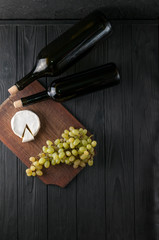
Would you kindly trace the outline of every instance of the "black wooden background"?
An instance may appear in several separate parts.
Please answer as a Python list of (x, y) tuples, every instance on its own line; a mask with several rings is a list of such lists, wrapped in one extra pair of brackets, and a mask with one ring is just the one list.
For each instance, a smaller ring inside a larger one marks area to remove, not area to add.
[[(108, 40), (101, 41), (93, 51), (63, 75), (67, 75), (76, 72), (112, 61), (118, 65), (121, 73), (121, 85), (69, 101), (64, 104), (66, 108), (84, 124), (89, 131), (93, 132), (98, 143), (94, 166), (83, 170), (65, 189), (50, 185), (46, 186), (37, 178), (27, 178), (25, 174), (25, 167), (13, 153), (0, 142), (0, 239), (5, 240), (105, 240), (159, 240), (159, 136), (159, 84), (158, 61), (158, 25), (157, 20), (112, 20), (114, 32)], [(92, 9), (105, 5), (104, 0), (90, 2), (87, 9), (88, 1), (53, 1), (29, 0), (19, 6), (19, 1), (1, 1), (0, 7), (1, 19), (16, 19), (14, 20), (0, 20), (0, 104), (9, 96), (7, 89), (30, 70), (35, 62), (36, 56), (41, 48), (54, 39), (77, 21), (73, 20), (83, 16)], [(109, 17), (130, 18), (130, 16), (138, 18), (156, 18), (158, 1), (143, 6), (141, 0), (133, 4), (129, 2), (123, 6), (122, 1), (119, 1), (111, 1), (107, 4)], [(15, 20), (22, 18), (26, 19), (43, 18), (66, 19), (64, 20), (35, 21), (29, 20)], [(46, 86), (51, 80), (41, 79), (41, 83)]]

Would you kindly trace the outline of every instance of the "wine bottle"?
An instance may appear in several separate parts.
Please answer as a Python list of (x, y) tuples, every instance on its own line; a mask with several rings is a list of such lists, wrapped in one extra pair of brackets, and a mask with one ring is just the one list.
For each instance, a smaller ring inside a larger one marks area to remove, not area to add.
[(10, 94), (16, 93), (18, 91), (23, 89), (32, 82), (36, 79), (46, 76), (57, 76), (63, 72), (75, 63), (81, 58), (86, 55), (99, 40), (105, 36), (108, 36), (111, 32), (112, 28), (110, 22), (106, 18), (105, 14), (100, 10), (96, 10), (83, 19), (68, 30), (41, 50), (37, 57), (36, 63), (31, 72), (24, 77), (20, 80), (16, 82), (14, 86), (9, 89)]
[(51, 98), (55, 101), (60, 102), (62, 102), (70, 99), (76, 97), (89, 93), (106, 88), (113, 86), (119, 83), (120, 79), (120, 75), (118, 70), (115, 64), (113, 63), (109, 63), (104, 65), (94, 68), (78, 73), (69, 76), (54, 80), (50, 86), (47, 90), (27, 97), (21, 98), (21, 100), (16, 101), (15, 100), (14, 105), (16, 108), (29, 105), (46, 99)]

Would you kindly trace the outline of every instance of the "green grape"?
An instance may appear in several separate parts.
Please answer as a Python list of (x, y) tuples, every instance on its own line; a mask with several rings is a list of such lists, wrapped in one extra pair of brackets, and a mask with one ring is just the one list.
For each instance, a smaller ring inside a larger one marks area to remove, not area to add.
[(73, 155), (75, 156), (79, 155), (78, 154), (77, 150), (73, 149), (72, 152)]
[(83, 147), (84, 146), (86, 146), (87, 145), (87, 141), (86, 140), (82, 140)]
[(53, 153), (54, 152), (54, 148), (50, 146), (49, 147), (47, 150), (47, 153)]
[(96, 147), (97, 143), (98, 142), (94, 141), (90, 144), (92, 144), (92, 147)]
[(47, 149), (49, 149), (45, 146), (43, 146), (42, 149), (43, 152), (46, 153), (47, 153)]
[(28, 168), (27, 170), (26, 168), (26, 172), (27, 176), (32, 176), (32, 170)]
[(64, 163), (65, 162), (65, 158), (59, 160), (61, 161), (59, 162)]
[(70, 147), (71, 149), (75, 148), (74, 144), (72, 143), (70, 143)]
[(36, 176), (36, 172), (32, 172), (32, 176)]
[(45, 157), (45, 153), (39, 153), (39, 155), (38, 155), (40, 158)]
[(60, 164), (60, 160), (59, 157), (56, 161), (56, 164)]
[(52, 154), (53, 159), (56, 160), (58, 159), (58, 154), (56, 152)]
[(80, 142), (81, 141), (77, 138), (78, 139), (75, 139), (73, 143), (75, 147), (76, 146), (80, 143)]
[(82, 167), (82, 168), (86, 166), (86, 164), (82, 161), (81, 160), (79, 165)]
[(90, 153), (94, 154), (94, 148), (91, 148), (90, 151)]
[(70, 158), (69, 156), (69, 161), (72, 162), (76, 159), (74, 158), (76, 157), (72, 156)]
[(48, 140), (47, 139), (46, 144), (49, 146), (53, 145), (52, 141)]
[(87, 155), (83, 154), (80, 156), (80, 160), (81, 159), (83, 160), (87, 158)]
[(73, 129), (72, 132), (74, 135), (79, 135), (79, 131), (77, 129)]
[(74, 165), (79, 165), (81, 161), (78, 159), (74, 161)]
[(65, 161), (66, 164), (69, 164), (70, 162), (68, 158), (66, 158)]
[(62, 148), (58, 150), (58, 153), (64, 152), (64, 149)]
[(37, 171), (38, 170), (41, 170), (43, 168), (42, 165), (40, 165), (36, 166)]
[(59, 158), (62, 159), (65, 155), (64, 151), (63, 153), (62, 151), (59, 155)]
[(79, 132), (83, 132), (83, 128), (81, 128), (80, 127)]
[(35, 160), (35, 157), (31, 157), (28, 159), (32, 162), (35, 162), (36, 158)]
[(86, 150), (85, 152), (84, 150), (84, 155), (88, 156), (89, 154), (90, 153)]
[(86, 148), (84, 147), (80, 147), (79, 150), (82, 154), (84, 151), (86, 151)]
[(52, 166), (56, 165), (56, 161), (54, 159), (51, 161), (51, 165), (54, 165)]
[(93, 160), (89, 160), (88, 163), (89, 166), (92, 166), (93, 164)]
[(38, 176), (42, 176), (43, 174), (43, 172), (41, 170), (37, 170), (36, 173)]
[(88, 151), (89, 150), (92, 148), (90, 144), (88, 144), (87, 147)]
[(70, 151), (66, 151), (66, 154), (67, 156), (71, 156), (71, 152)]
[(35, 169), (35, 166), (31, 165), (30, 168), (32, 171), (35, 171), (36, 167)]
[(44, 166), (45, 168), (49, 168), (50, 164), (50, 161), (47, 160), (44, 164)]
[(89, 137), (87, 140), (87, 143), (91, 143), (92, 141)]
[(66, 149), (70, 148), (69, 147), (68, 143), (64, 142), (63, 145), (64, 148)]
[(69, 138), (69, 142), (72, 143), (74, 142), (74, 138)]
[(71, 131), (74, 130), (74, 127), (70, 126), (72, 127), (69, 127), (70, 132)]
[(87, 135), (85, 134), (87, 134), (87, 130), (85, 128), (83, 131), (83, 134)]
[(64, 133), (61, 135), (64, 139), (68, 139), (69, 137), (67, 136), (69, 135)]
[(39, 166), (39, 161), (35, 161), (34, 163), (33, 161), (33, 165), (36, 167)]
[(60, 143), (60, 139), (56, 139), (54, 142), (56, 146), (57, 145)]
[(78, 168), (79, 165), (73, 164), (73, 168), (75, 169)]
[(59, 143), (57, 146), (58, 148), (62, 148), (63, 147), (63, 143)]
[(68, 135), (69, 133), (69, 131), (68, 130), (64, 130), (64, 133)]
[(39, 160), (39, 164), (43, 165), (45, 163), (46, 159), (44, 158), (40, 158)]

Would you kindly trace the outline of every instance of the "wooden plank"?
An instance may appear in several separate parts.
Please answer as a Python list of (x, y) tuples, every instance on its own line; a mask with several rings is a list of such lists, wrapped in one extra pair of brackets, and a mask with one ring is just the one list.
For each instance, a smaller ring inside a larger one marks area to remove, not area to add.
[(158, 118), (156, 114), (158, 110), (158, 104), (156, 100), (158, 99), (158, 49), (158, 41), (157, 26), (143, 26), (139, 25), (133, 26), (132, 39), (133, 43), (132, 48), (133, 55), (132, 59), (133, 71), (133, 117), (134, 139), (134, 171), (135, 179), (134, 177), (135, 189), (135, 229), (136, 239), (159, 239), (154, 237), (155, 235), (154, 223), (155, 219), (154, 211), (154, 207), (157, 207), (158, 202), (154, 202), (154, 191), (159, 191), (156, 189), (157, 172), (156, 174), (155, 164), (158, 160), (158, 155), (156, 155), (155, 149), (158, 145)]
[[(4, 240), (11, 239), (17, 239), (17, 160), (15, 155), (1, 142), (0, 143), (0, 183), (1, 181), (0, 188), (0, 194), (1, 198), (0, 203), (0, 231), (1, 235)], [(6, 99), (8, 95), (7, 90), (9, 85), (13, 84), (16, 78), (16, 27), (4, 26), (0, 26), (0, 41), (1, 45), (0, 50), (0, 55), (2, 56), (0, 59), (0, 70), (1, 68), (0, 75), (0, 104)], [(0, 135), (1, 133), (1, 127), (0, 129)]]
[[(25, 173), (26, 167), (19, 159), (18, 164), (18, 224), (18, 233), (19, 239), (37, 239), (41, 240), (43, 239), (47, 239), (47, 189), (46, 185), (42, 184), (38, 178), (34, 179), (32, 178), (28, 178)], [(17, 79), (19, 79), (29, 72), (33, 66), (36, 60), (36, 56), (41, 48), (45, 45), (45, 28), (43, 27), (26, 26), (22, 27), (19, 26), (17, 29), (17, 62), (18, 64)], [(28, 155), (32, 152), (28, 151)], [(27, 93), (23, 92), (22, 95)], [(28, 160), (26, 158), (27, 162), (28, 164)], [(20, 148), (25, 147), (21, 146)], [(17, 141), (17, 139), (14, 140)]]
[[(82, 177), (77, 178), (77, 240), (83, 240), (90, 239), (94, 240), (96, 239), (105, 240), (106, 231), (105, 224), (105, 192), (105, 164), (104, 153), (105, 149), (104, 136), (104, 118), (103, 91), (99, 91), (94, 93), (81, 97), (76, 100), (76, 116), (81, 119), (86, 127), (93, 135), (98, 144), (96, 149), (97, 153), (94, 159), (94, 164), (92, 167), (88, 167), (81, 173)], [(106, 63), (105, 58), (105, 54), (107, 57), (107, 53), (105, 50), (107, 46), (107, 40), (104, 40), (94, 48), (92, 52), (79, 62), (76, 66), (76, 70), (80, 71)]]
[(132, 80), (131, 57), (131, 25), (123, 26), (119, 24), (115, 26), (111, 39), (108, 39), (108, 45), (107, 49), (108, 53), (108, 62), (115, 62), (120, 70), (121, 78), (121, 84), (105, 92), (104, 99), (105, 110), (104, 108), (105, 120), (105, 159), (106, 163), (105, 167), (106, 175), (106, 235), (108, 240), (114, 239), (133, 240), (134, 238), (134, 200), (133, 177), (133, 140), (132, 117)]
[[(59, 240), (63, 239), (63, 240), (67, 239), (72, 240), (76, 239), (76, 179), (75, 179), (64, 189), (60, 189), (57, 187), (48, 186), (48, 239), (50, 240), (54, 239)], [(65, 24), (63, 25), (59, 25), (49, 26), (48, 29), (48, 42), (52, 41), (54, 39), (58, 36), (63, 32), (67, 30), (71, 25), (69, 24)], [(66, 102), (63, 104), (75, 117), (75, 99)], [(63, 75), (64, 76), (71, 74), (75, 72), (75, 66), (73, 66), (73, 67), (66, 71)], [(49, 80), (48, 78), (48, 84), (52, 81), (51, 77)]]
[(87, 14), (95, 9), (103, 7), (105, 10), (108, 17), (109, 18), (131, 19), (132, 18), (140, 19), (145, 18), (145, 19), (158, 18), (159, 4), (156, 0), (151, 0), (151, 4), (149, 0), (141, 1), (143, 0), (134, 1), (132, 0), (128, 1), (120, 0), (116, 1), (106, 0), (108, 1), (102, 0), (97, 0), (99, 1), (94, 0), (90, 1), (80, 0), (56, 1), (58, 0), (28, 0), (22, 1), (20, 5), (18, 0), (13, 1), (11, 0), (1, 0), (1, 4), (0, 13), (1, 19), (77, 19), (81, 18)]

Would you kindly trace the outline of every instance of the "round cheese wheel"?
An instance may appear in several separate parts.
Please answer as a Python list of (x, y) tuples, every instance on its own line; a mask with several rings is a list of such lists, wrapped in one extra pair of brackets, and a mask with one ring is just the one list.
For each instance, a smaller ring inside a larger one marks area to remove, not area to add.
[[(29, 130), (32, 135), (35, 136), (38, 132), (40, 128), (40, 120), (38, 116), (33, 112), (29, 110), (24, 110), (16, 112), (16, 114), (12, 117), (11, 122), (11, 127), (14, 133), (21, 138), (25, 135), (25, 131), (26, 129)], [(27, 130), (26, 133), (28, 136)], [(30, 141), (29, 139), (28, 137), (28, 141)], [(27, 139), (24, 140), (27, 141)], [(27, 137), (26, 135), (25, 138)]]

